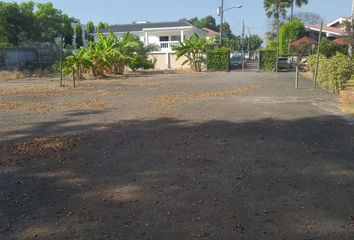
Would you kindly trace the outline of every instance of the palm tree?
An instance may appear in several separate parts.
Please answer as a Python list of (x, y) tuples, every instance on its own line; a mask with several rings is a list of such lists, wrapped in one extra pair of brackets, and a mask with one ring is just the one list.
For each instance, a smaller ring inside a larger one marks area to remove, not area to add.
[(296, 5), (298, 7), (303, 7), (301, 6), (306, 5), (308, 4), (308, 0), (290, 0), (291, 4), (291, 21), (293, 20), (294, 10), (294, 5)]
[(202, 65), (205, 61), (205, 57), (206, 51), (208, 46), (212, 45), (214, 43), (214, 39), (212, 38), (208, 39), (204, 38), (201, 38), (196, 34), (191, 37), (192, 38), (186, 39), (178, 45), (173, 47), (173, 50), (177, 51), (176, 52), (176, 54), (177, 60), (182, 57), (186, 57), (186, 60), (181, 64), (184, 65), (188, 63), (189, 63), (190, 67), (191, 67), (192, 71), (200, 72), (202, 69)]
[(264, 7), (268, 18), (273, 18), (277, 20), (279, 22), (281, 18), (285, 19), (286, 17), (287, 10), (285, 10), (291, 6), (289, 0), (264, 0)]
[(285, 20), (287, 11), (286, 9), (290, 7), (290, 2), (287, 0), (264, 0), (264, 7), (268, 18), (273, 18), (277, 27), (277, 37), (278, 41), (276, 67), (276, 71), (278, 71), (278, 66), (279, 48), (279, 32), (281, 20), (281, 18)]

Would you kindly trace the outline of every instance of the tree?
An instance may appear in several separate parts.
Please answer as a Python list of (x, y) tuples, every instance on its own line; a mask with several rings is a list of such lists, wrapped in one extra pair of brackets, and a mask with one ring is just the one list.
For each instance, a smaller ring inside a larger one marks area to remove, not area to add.
[(287, 11), (286, 10), (289, 6), (290, 8), (290, 3), (289, 1), (281, 0), (264, 0), (264, 7), (266, 12), (266, 16), (269, 18), (273, 19), (272, 24), (272, 26), (276, 27), (276, 30), (273, 32), (276, 32), (278, 37), (279, 37), (279, 31), (281, 22), (285, 19)]
[(235, 51), (248, 50), (248, 49), (252, 51), (255, 50), (257, 50), (262, 45), (263, 41), (259, 35), (249, 35), (251, 36), (248, 36), (244, 39), (244, 43), (242, 43), (242, 39), (241, 36), (236, 36), (232, 39), (227, 39), (225, 42), (225, 46), (229, 48), (231, 51)]
[(73, 35), (73, 29), (71, 26), (75, 21), (74, 19), (69, 17), (60, 10), (54, 8), (52, 3), (49, 2), (45, 3), (37, 3), (37, 11), (35, 12), (35, 16), (36, 26), (38, 26), (40, 34), (39, 33), (37, 41), (48, 42), (54, 42), (56, 38), (60, 35), (64, 36), (66, 40), (66, 45), (73, 44), (68, 41)]
[(303, 7), (301, 6), (306, 5), (308, 4), (308, 0), (290, 0), (291, 4), (291, 18), (289, 19), (293, 20), (294, 10), (294, 5), (296, 5), (298, 7)]
[(88, 41), (94, 41), (94, 37), (93, 35), (95, 32), (95, 27), (92, 21), (88, 21), (90, 22), (87, 22), (85, 33), (85, 39)]
[(296, 19), (292, 20), (294, 21), (283, 23), (279, 31), (279, 51), (280, 55), (286, 55), (288, 52), (288, 48), (290, 43), (304, 36), (305, 30), (305, 28), (303, 24), (300, 20)]
[(0, 40), (2, 45), (12, 45), (16, 46), (22, 43), (33, 42), (47, 42), (54, 43), (57, 37), (61, 35), (65, 37), (67, 44), (72, 44), (73, 30), (71, 26), (75, 21), (74, 19), (69, 17), (65, 14), (63, 14), (61, 10), (55, 9), (51, 3), (37, 4), (31, 1), (27, 2), (22, 2), (21, 4), (0, 2)]
[(79, 23), (76, 23), (75, 28), (75, 33), (76, 37), (75, 38), (76, 48), (79, 48), (83, 46), (83, 32), (81, 23), (77, 22)]
[(96, 28), (98, 32), (99, 31), (102, 30), (106, 28), (105, 24), (101, 22), (99, 22)]
[(184, 56), (186, 59), (182, 64), (182, 65), (189, 64), (192, 70), (193, 71), (200, 72), (202, 69), (202, 63), (205, 63), (205, 57), (206, 51), (208, 46), (212, 45), (214, 43), (214, 39), (212, 38), (208, 39), (200, 37), (196, 34), (191, 37), (192, 38), (186, 39), (178, 45), (173, 47), (173, 50), (176, 51), (176, 55), (177, 59), (179, 59)]
[(215, 18), (210, 15), (206, 17), (201, 19), (199, 25), (200, 28), (207, 28), (211, 29), (215, 31), (219, 31), (217, 24), (216, 26), (216, 22)]
[(288, 8), (290, 7), (290, 3), (288, 1), (282, 0), (264, 0), (264, 7), (266, 12), (266, 16), (269, 18), (274, 18), (277, 22), (279, 25), (281, 20), (286, 18), (286, 12), (287, 14), (286, 8)]
[(22, 42), (26, 41), (30, 39), (31, 34), (35, 32), (35, 30), (30, 28), (34, 27), (33, 26), (33, 13), (34, 3), (32, 2), (27, 3), (23, 3), (19, 5), (16, 3), (12, 3), (0, 2), (0, 33), (1, 31), (0, 37), (1, 45), (11, 45), (18, 46)]
[(319, 23), (324, 22), (324, 18), (320, 15), (316, 13), (312, 12), (299, 12), (294, 15), (294, 18), (301, 20), (302, 23), (306, 25), (315, 24), (321, 24)]
[(254, 35), (256, 34), (252, 35), (251, 35), (246, 38), (246, 43), (250, 50), (256, 50), (262, 46), (263, 41), (259, 35)]
[[(230, 39), (232, 39), (236, 37), (233, 34), (229, 24), (226, 22), (224, 22), (222, 28), (222, 30), (223, 38)], [(220, 25), (218, 25), (218, 29), (220, 29)]]

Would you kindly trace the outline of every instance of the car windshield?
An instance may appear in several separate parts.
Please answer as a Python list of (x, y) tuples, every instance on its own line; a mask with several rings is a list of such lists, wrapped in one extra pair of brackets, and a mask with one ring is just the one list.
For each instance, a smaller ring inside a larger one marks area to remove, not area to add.
[(231, 61), (241, 61), (241, 57), (239, 56), (235, 57), (233, 57), (232, 56)]

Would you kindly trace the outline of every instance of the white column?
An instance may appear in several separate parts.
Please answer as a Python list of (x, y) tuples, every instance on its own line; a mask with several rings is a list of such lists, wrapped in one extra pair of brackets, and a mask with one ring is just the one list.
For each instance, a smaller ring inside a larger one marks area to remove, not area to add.
[(149, 44), (148, 37), (148, 32), (145, 32), (145, 45), (148, 45)]
[(181, 41), (184, 41), (184, 32), (185, 31), (181, 30)]
[(170, 69), (170, 59), (169, 52), (166, 52), (165, 58), (166, 64), (166, 69)]

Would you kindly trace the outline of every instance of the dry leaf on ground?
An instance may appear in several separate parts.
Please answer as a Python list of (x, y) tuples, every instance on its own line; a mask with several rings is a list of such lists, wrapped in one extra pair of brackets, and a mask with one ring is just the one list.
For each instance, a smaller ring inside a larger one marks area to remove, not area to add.
[(42, 105), (44, 106), (40, 106), (29, 108), (29, 111), (37, 113), (47, 113), (51, 111), (55, 110), (55, 107), (50, 105)]
[[(66, 136), (44, 137), (37, 137), (30, 140), (24, 143), (18, 144), (16, 145), (4, 146), (5, 154), (9, 156), (17, 156), (24, 157), (30, 159), (34, 159), (47, 158), (54, 159), (73, 149), (73, 148), (88, 142), (88, 137), (84, 135), (68, 135)], [(9, 159), (5, 159), (5, 162), (0, 162), (0, 164), (4, 164), (9, 163)]]
[(21, 102), (0, 102), (0, 110), (12, 110), (16, 109), (24, 104)]
[(78, 110), (85, 109), (103, 108), (107, 106), (106, 102), (101, 100), (97, 98), (95, 99), (89, 100), (77, 102), (67, 102), (62, 104), (63, 107), (73, 109), (80, 109)]

